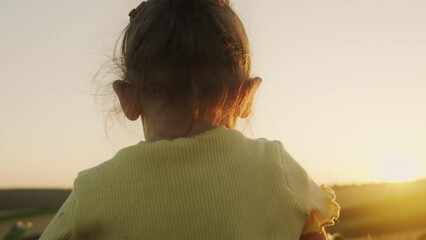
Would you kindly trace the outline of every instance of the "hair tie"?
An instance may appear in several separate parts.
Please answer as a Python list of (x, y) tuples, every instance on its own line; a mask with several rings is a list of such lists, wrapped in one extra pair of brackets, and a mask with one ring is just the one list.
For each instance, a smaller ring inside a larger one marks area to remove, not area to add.
[(132, 21), (137, 17), (139, 13), (146, 4), (146, 2), (144, 1), (136, 8), (131, 10), (129, 14), (130, 20), (131, 21)]

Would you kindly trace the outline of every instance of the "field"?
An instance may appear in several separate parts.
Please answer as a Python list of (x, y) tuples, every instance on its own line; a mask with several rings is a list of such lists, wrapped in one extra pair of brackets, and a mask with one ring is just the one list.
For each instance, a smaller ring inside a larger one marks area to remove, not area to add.
[[(426, 240), (426, 179), (414, 182), (406, 183), (335, 186), (337, 200), (342, 207), (341, 216), (338, 223), (327, 230), (331, 233), (342, 233), (347, 239), (360, 240), (364, 239), (387, 240)], [(25, 237), (29, 239), (39, 236), (69, 194), (71, 190), (0, 190), (0, 237), (4, 236), (17, 221), (31, 222), (33, 226), (26, 232)]]
[(69, 194), (71, 190), (48, 190), (26, 189), (20, 189), (18, 190), (0, 190), (0, 239), (4, 236), (17, 221), (21, 221), (25, 223), (31, 222), (33, 226), (25, 233), (25, 237), (30, 238), (38, 236), (44, 229), (53, 217), (56, 212), (65, 200)]
[(332, 232), (341, 232), (347, 237), (355, 239), (366, 239), (369, 234), (376, 239), (405, 239), (407, 240), (426, 239), (426, 180), (420, 180), (415, 182), (405, 183), (381, 184), (376, 184), (357, 186), (335, 186), (337, 200), (340, 204), (342, 209), (338, 225), (327, 229)]

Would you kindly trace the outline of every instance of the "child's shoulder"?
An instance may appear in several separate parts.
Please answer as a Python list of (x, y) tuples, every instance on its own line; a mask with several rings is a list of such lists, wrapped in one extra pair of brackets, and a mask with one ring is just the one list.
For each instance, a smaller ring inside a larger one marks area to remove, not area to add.
[(113, 169), (115, 169), (119, 168), (119, 165), (122, 165), (120, 161), (121, 161), (126, 158), (126, 157), (129, 153), (134, 151), (137, 145), (133, 145), (124, 148), (120, 150), (111, 158), (97, 165), (81, 171), (79, 172), (75, 182), (80, 181), (89, 181), (90, 179), (102, 177), (106, 174), (111, 173)]
[(264, 138), (252, 138), (248, 137), (238, 130), (230, 129), (224, 127), (220, 127), (192, 138), (184, 138), (171, 141), (167, 140), (155, 142), (149, 142), (141, 141), (136, 144), (124, 148), (120, 150), (110, 159), (99, 164), (99, 165), (80, 171), (74, 183), (82, 182), (95, 181), (101, 179), (107, 179), (109, 175), (119, 172), (120, 170), (127, 169), (129, 165), (134, 164), (135, 160), (141, 161), (145, 158), (152, 158), (159, 154), (164, 155), (168, 152), (173, 155), (173, 148), (176, 152), (181, 152), (180, 150), (185, 147), (216, 148), (224, 151), (233, 150), (246, 153), (250, 152), (269, 160), (274, 160), (277, 164), (283, 160), (286, 162), (292, 160), (286, 152), (281, 141), (277, 140), (271, 140)]

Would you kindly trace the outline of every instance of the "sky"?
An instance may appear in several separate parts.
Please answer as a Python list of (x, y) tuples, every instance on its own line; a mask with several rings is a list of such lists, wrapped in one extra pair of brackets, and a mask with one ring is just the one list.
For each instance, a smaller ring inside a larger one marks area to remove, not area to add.
[[(426, 2), (422, 0), (290, 0), (230, 0), (245, 25), (251, 45), (253, 64), (253, 75), (262, 77), (263, 81), (255, 100), (254, 113), (244, 134), (252, 138), (280, 139), (286, 149), (309, 173), (317, 183), (334, 184), (358, 184), (371, 182), (411, 180), (426, 176), (426, 45)], [(115, 43), (128, 21), (127, 13), (140, 3), (134, 0), (14, 1), (0, 0), (0, 80), (2, 86), (0, 90), (0, 188), (71, 188), (78, 172), (97, 165), (109, 159), (120, 149), (144, 139), (140, 122), (131, 123), (120, 117), (108, 117), (108, 98), (100, 97), (105, 85), (115, 79), (106, 64), (111, 58)]]

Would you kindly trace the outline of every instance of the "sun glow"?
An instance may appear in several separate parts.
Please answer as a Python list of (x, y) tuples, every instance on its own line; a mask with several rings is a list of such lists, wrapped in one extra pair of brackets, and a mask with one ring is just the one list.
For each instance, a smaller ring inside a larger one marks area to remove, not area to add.
[(393, 156), (385, 158), (378, 161), (375, 170), (375, 178), (380, 181), (391, 182), (402, 182), (411, 181), (419, 178), (422, 174), (416, 161), (410, 158), (399, 156)]

